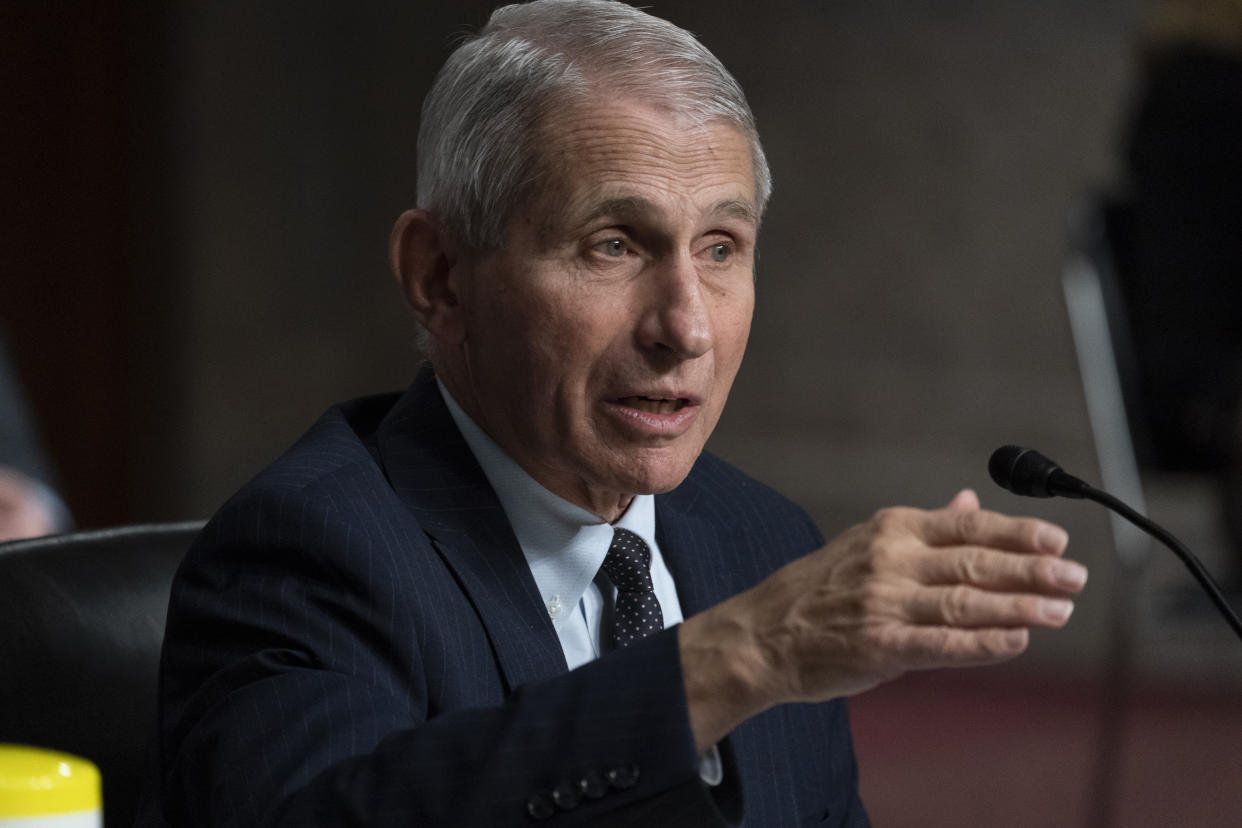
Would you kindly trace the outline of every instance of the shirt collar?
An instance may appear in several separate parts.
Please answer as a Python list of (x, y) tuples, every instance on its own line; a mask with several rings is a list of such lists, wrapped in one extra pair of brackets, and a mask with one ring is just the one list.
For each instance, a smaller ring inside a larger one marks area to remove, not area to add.
[[(530, 568), (545, 605), (557, 627), (569, 616), (598, 572), (612, 540), (614, 525), (549, 491), (531, 477), (465, 413), (437, 377), (439, 389), (453, 419), (500, 501)], [(630, 530), (653, 545), (655, 524), (653, 495), (636, 495), (624, 515), (614, 524)]]

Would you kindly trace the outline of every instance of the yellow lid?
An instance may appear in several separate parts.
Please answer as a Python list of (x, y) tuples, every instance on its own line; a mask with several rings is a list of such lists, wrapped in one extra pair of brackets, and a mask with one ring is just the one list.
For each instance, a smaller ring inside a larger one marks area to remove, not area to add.
[(40, 816), (94, 810), (99, 810), (101, 803), (101, 780), (97, 767), (89, 761), (72, 755), (24, 745), (0, 744), (0, 818)]

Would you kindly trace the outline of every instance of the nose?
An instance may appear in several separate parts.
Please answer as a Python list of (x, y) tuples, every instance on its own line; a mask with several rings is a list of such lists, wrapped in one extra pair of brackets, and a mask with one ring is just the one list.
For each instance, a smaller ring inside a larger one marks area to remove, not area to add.
[(704, 287), (689, 252), (681, 252), (653, 265), (648, 280), (644, 280), (644, 312), (639, 331), (640, 344), (649, 351), (678, 361), (698, 358), (710, 351), (713, 344), (711, 315)]

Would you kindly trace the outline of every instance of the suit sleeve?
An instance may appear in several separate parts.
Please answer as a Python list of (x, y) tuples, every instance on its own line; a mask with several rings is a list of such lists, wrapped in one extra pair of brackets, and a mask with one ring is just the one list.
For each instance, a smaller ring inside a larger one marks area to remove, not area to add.
[[(644, 824), (644, 812), (660, 813), (660, 823), (690, 826), (728, 825), (740, 817), (741, 805), (737, 782), (711, 791), (699, 781), (674, 629), (561, 676), (509, 690), (452, 686), (460, 666), (491, 660), (485, 636), (456, 636), (454, 608), (402, 606), (433, 571), (430, 565), (412, 566), (408, 572), (384, 570), (369, 551), (381, 540), (338, 512), (331, 500), (269, 491), (234, 503), (213, 520), (183, 566), (174, 586), (161, 675), (158, 805), (146, 807), (152, 824), (231, 826), (436, 826), (577, 825)], [(402, 537), (411, 560), (434, 561), (436, 555), (425, 536)], [(444, 635), (404, 626), (444, 625)], [(483, 686), (499, 680), (479, 674)]]

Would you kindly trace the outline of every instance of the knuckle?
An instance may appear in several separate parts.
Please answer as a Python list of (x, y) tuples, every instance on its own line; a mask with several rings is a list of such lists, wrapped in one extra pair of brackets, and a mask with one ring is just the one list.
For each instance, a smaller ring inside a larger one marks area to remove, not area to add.
[(988, 630), (977, 639), (981, 656), (988, 660), (1002, 659), (1013, 655), (1013, 645), (1007, 638), (1004, 630)]
[(874, 581), (869, 581), (862, 586), (858, 593), (855, 605), (858, 615), (865, 618), (876, 618), (885, 617), (890, 614), (891, 599), (888, 591), (880, 584)]
[(908, 525), (911, 510), (903, 507), (888, 507), (875, 512), (870, 521), (875, 531), (881, 535), (894, 534), (905, 531)]
[(1018, 535), (1023, 546), (1028, 549), (1038, 549), (1038, 535), (1041, 524), (1039, 521), (1028, 519), (1022, 519)]
[(880, 572), (893, 569), (904, 559), (905, 553), (903, 545), (897, 542), (890, 536), (880, 536), (873, 541), (870, 548), (870, 559), (873, 572)]
[(878, 535), (883, 535), (892, 531), (895, 519), (892, 508), (886, 508), (876, 511), (871, 517), (869, 522), (874, 532)]
[(949, 652), (951, 640), (949, 629), (944, 627), (931, 627), (924, 630), (919, 640), (919, 655), (925, 659), (938, 660)]
[(969, 588), (959, 585), (945, 590), (941, 593), (939, 610), (943, 619), (947, 624), (955, 626), (964, 622), (969, 616), (971, 597)]
[(859, 637), (859, 657), (864, 659), (869, 663), (874, 663), (880, 660), (883, 654), (895, 648), (895, 643), (892, 631), (881, 626), (875, 625), (866, 625), (861, 631)]
[(1034, 596), (1019, 596), (1014, 599), (1017, 611), (1018, 621), (1026, 623), (1032, 623), (1038, 621), (1041, 616), (1041, 598)]
[(976, 538), (982, 533), (984, 526), (984, 512), (977, 510), (968, 511), (955, 513), (956, 530), (961, 538)]
[(950, 656), (953, 648), (953, 638), (952, 631), (947, 628), (936, 628), (925, 631), (922, 656), (927, 662), (935, 664), (941, 663)]
[(962, 551), (955, 559), (954, 573), (959, 582), (975, 585), (982, 585), (986, 580), (986, 569), (979, 550), (971, 548)]
[(1030, 569), (1030, 582), (1040, 584), (1051, 584), (1055, 582), (1056, 567), (1059, 565), (1057, 560), (1042, 556), (1033, 560)]

